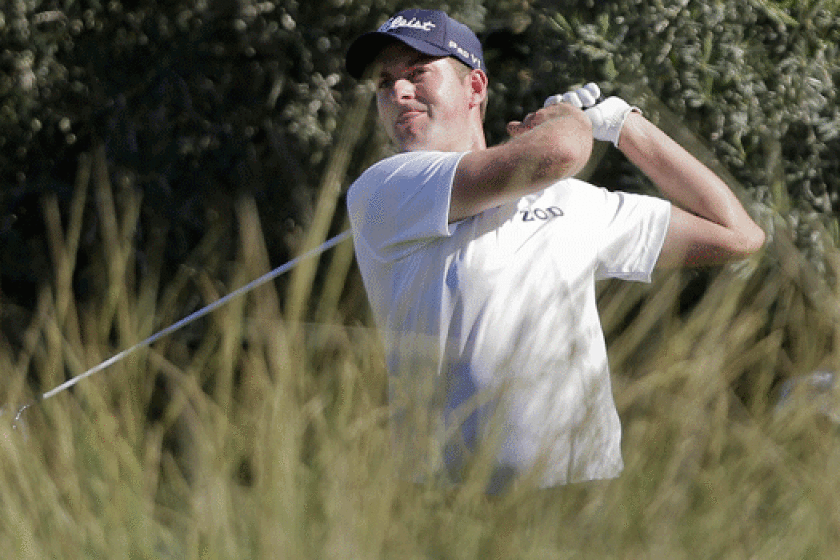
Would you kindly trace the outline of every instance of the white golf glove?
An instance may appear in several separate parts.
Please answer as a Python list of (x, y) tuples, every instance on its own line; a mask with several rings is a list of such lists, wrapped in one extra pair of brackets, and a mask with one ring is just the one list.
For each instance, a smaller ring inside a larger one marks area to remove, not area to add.
[(633, 111), (641, 112), (639, 108), (631, 106), (619, 97), (610, 97), (598, 103), (600, 90), (596, 83), (589, 83), (582, 88), (559, 95), (554, 95), (545, 100), (544, 107), (562, 102), (584, 109), (584, 112), (591, 121), (593, 129), (593, 137), (597, 140), (612, 142), (617, 148), (622, 127), (629, 113)]

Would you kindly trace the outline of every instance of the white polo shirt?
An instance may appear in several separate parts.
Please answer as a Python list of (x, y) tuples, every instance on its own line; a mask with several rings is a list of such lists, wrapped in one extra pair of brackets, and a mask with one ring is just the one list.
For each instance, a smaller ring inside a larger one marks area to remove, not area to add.
[(542, 486), (613, 477), (621, 471), (620, 426), (612, 394), (604, 339), (596, 305), (595, 280), (609, 277), (648, 282), (668, 230), (670, 203), (659, 198), (609, 191), (575, 179), (562, 180), (540, 192), (449, 225), (449, 204), (454, 174), (462, 153), (410, 152), (390, 157), (369, 168), (350, 188), (347, 199), (358, 263), (387, 354), (396, 452), (418, 472), (460, 469), (485, 445), (499, 469), (516, 472), (536, 469)]

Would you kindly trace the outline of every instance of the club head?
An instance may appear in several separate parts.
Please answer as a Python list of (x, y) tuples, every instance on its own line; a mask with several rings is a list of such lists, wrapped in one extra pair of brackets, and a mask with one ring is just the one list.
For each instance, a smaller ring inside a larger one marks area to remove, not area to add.
[(0, 407), (0, 416), (4, 421), (8, 417), (11, 421), (10, 425), (13, 431), (17, 432), (23, 435), (24, 439), (28, 437), (28, 428), (26, 423), (24, 420), (24, 413), (26, 409), (30, 407), (32, 403), (28, 403), (18, 408), (13, 417), (11, 413), (14, 409), (7, 406)]

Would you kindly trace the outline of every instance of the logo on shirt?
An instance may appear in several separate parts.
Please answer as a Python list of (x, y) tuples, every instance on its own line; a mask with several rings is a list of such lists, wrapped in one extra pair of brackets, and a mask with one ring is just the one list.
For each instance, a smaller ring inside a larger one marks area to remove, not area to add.
[(560, 208), (555, 206), (551, 206), (546, 208), (536, 208), (519, 211), (523, 222), (546, 221), (555, 218), (563, 216), (565, 212)]

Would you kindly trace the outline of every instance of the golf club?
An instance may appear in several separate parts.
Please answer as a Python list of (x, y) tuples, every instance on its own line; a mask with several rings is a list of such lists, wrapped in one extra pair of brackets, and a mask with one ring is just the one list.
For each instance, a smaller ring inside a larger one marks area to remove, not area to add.
[[(291, 270), (304, 260), (319, 255), (351, 237), (351, 232), (347, 230), (329, 239), (319, 246), (293, 259), (245, 285), (224, 296), (171, 325), (159, 331), (140, 342), (116, 354), (110, 358), (48, 391), (43, 393), (30, 402), (25, 404), (18, 409), (12, 422), (12, 429), (18, 429), (23, 427), (22, 416), (25, 410), (58, 394), (72, 387), (82, 380), (120, 361), (140, 349), (149, 346), (158, 340), (176, 331), (197, 319), (214, 311), (238, 296), (243, 295)], [(5, 407), (0, 410), (0, 416), (5, 415)]]

